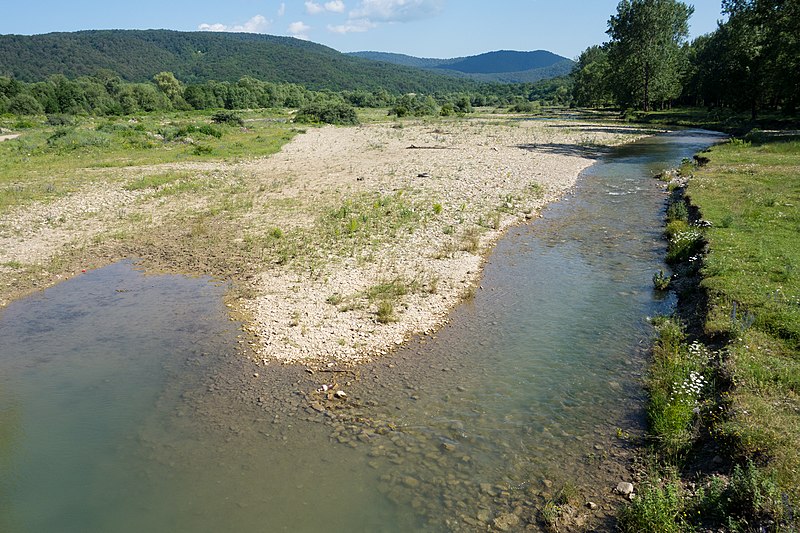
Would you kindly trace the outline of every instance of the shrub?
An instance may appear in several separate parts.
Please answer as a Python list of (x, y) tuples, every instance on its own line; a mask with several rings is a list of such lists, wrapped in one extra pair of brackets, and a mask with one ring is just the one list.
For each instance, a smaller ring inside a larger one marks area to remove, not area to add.
[(244, 121), (239, 114), (234, 112), (225, 110), (221, 110), (213, 114), (211, 118), (213, 123), (220, 124), (226, 124), (234, 126), (244, 126)]
[(678, 220), (683, 221), (688, 221), (688, 210), (685, 202), (681, 199), (680, 199), (673, 202), (668, 206), (666, 214), (666, 218), (668, 223)]
[(664, 291), (668, 289), (671, 280), (671, 276), (667, 275), (662, 270), (657, 273), (653, 275), (653, 283), (655, 288), (660, 291)]
[(394, 306), (389, 300), (383, 300), (379, 302), (377, 309), (377, 319), (379, 323), (385, 324), (391, 322), (395, 320), (394, 313)]
[(41, 114), (45, 111), (42, 105), (36, 98), (28, 94), (22, 93), (16, 95), (9, 99), (8, 105), (8, 109), (11, 113), (19, 115), (36, 115)]
[(328, 102), (324, 103), (314, 103), (301, 107), (298, 111), (295, 117), (295, 122), (306, 123), (321, 123), (339, 125), (357, 125), (359, 122), (355, 108), (348, 104), (341, 102)]
[(681, 532), (683, 528), (680, 522), (680, 518), (683, 508), (680, 485), (676, 482), (668, 481), (663, 486), (649, 484), (642, 486), (637, 498), (630, 504), (622, 508), (619, 513), (619, 530), (625, 533), (657, 532), (662, 533)]
[(514, 105), (509, 109), (510, 112), (535, 114), (541, 112), (541, 107), (539, 101), (527, 102), (521, 102)]
[(72, 118), (68, 115), (59, 114), (57, 115), (47, 115), (47, 124), (53, 126), (70, 126), (74, 123)]
[(689, 260), (693, 256), (701, 252), (704, 244), (704, 239), (701, 231), (690, 227), (689, 229), (677, 233), (670, 238), (668, 245), (668, 249), (666, 259), (667, 263), (672, 264), (678, 263)]

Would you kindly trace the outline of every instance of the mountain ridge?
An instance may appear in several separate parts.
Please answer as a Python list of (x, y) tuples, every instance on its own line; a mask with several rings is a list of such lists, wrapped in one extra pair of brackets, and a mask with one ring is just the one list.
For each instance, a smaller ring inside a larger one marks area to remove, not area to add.
[(170, 71), (183, 83), (200, 83), (212, 80), (232, 82), (247, 76), (270, 82), (297, 83), (313, 90), (387, 90), (398, 93), (447, 91), (451, 92), (466, 91), (476, 88), (478, 82), (468, 79), (458, 79), (436, 72), (349, 56), (323, 45), (290, 37), (246, 33), (182, 32), (171, 30), (85, 30), (27, 36), (17, 35), (0, 35), (0, 76), (9, 76), (25, 82), (37, 82), (58, 74), (72, 78), (95, 75), (101, 69), (112, 70), (128, 82), (148, 82), (157, 72)]
[(401, 54), (372, 51), (351, 52), (347, 54), (352, 56), (444, 73), (454, 77), (472, 79), (485, 82), (518, 83), (534, 82), (544, 79), (567, 75), (572, 69), (574, 64), (572, 60), (545, 50), (526, 51), (498, 50), (471, 56), (443, 59), (418, 57)]

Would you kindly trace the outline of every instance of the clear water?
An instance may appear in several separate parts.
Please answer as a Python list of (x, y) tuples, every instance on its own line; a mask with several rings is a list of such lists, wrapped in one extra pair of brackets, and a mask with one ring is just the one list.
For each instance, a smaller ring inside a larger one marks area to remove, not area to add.
[[(651, 176), (716, 141), (702, 132), (685, 132), (650, 139), (614, 150), (585, 173), (575, 194), (547, 209), (543, 220), (512, 230), (491, 255), (476, 299), (455, 310), (451, 324), (434, 336), (418, 339), (389, 357), (351, 372), (306, 373), (300, 368), (255, 368), (236, 355), (238, 325), (227, 320), (220, 287), (202, 279), (173, 276), (144, 276), (125, 262), (89, 273), (8, 307), (0, 316), (0, 532), (153, 531), (474, 531), (504, 513), (517, 513), (520, 528), (536, 521), (536, 507), (565, 481), (578, 483), (583, 497), (602, 503), (625, 470), (627, 443), (616, 431), (635, 432), (641, 428), (641, 372), (651, 332), (644, 317), (669, 309), (673, 302), (653, 294), (651, 275), (663, 266), (660, 227), (664, 194)], [(348, 392), (348, 401), (329, 401), (314, 392), (317, 386), (334, 383)]]

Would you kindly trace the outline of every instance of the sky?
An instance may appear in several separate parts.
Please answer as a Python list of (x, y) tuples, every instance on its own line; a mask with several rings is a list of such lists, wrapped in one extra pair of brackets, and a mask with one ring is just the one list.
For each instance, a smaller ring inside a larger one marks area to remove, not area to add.
[[(310, 40), (344, 52), (367, 50), (400, 53), (420, 57), (447, 58), (468, 56), (496, 50), (547, 50), (574, 60), (587, 46), (605, 42), (608, 17), (615, 12), (618, 0), (262, 0), (138, 0), (134, 1), (84, 0), (0, 0), (0, 34), (36, 34), (94, 29), (167, 29), (183, 31), (240, 31), (288, 36)], [(720, 0), (683, 0), (696, 8), (690, 24), (691, 38), (713, 31), (720, 17)]]

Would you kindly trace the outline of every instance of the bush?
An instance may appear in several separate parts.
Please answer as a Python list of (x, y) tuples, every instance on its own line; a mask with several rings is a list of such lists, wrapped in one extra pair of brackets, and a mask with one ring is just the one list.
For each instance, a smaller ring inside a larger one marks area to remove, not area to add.
[(355, 109), (351, 105), (341, 102), (328, 102), (326, 103), (314, 103), (301, 107), (296, 114), (295, 121), (302, 123), (319, 123), (341, 125), (357, 125), (359, 122)]
[(667, 209), (666, 215), (667, 223), (679, 220), (686, 222), (688, 221), (688, 210), (685, 201), (682, 199), (678, 199), (670, 204)]
[(47, 124), (53, 126), (70, 126), (74, 123), (73, 119), (68, 115), (59, 114), (55, 115), (47, 115)]
[(527, 102), (521, 102), (514, 105), (509, 109), (510, 112), (523, 113), (530, 113), (532, 114), (541, 112), (541, 107), (539, 101)]
[(622, 508), (619, 513), (619, 530), (625, 533), (643, 533), (647, 532), (662, 533), (681, 532), (683, 528), (679, 520), (683, 509), (680, 485), (676, 482), (668, 482), (661, 486), (649, 484), (642, 487), (636, 499), (629, 505)]
[(389, 300), (383, 300), (378, 303), (377, 312), (377, 320), (379, 323), (386, 324), (395, 320), (394, 313), (394, 306)]
[(38, 115), (44, 113), (44, 109), (41, 103), (31, 95), (22, 93), (11, 98), (8, 103), (8, 109), (11, 113), (19, 115)]
[(689, 229), (674, 234), (669, 240), (666, 262), (670, 264), (674, 264), (686, 261), (702, 251), (705, 242), (702, 232), (698, 229), (689, 226)]
[(211, 118), (213, 123), (220, 124), (226, 124), (234, 126), (244, 126), (244, 121), (241, 116), (234, 112), (230, 111), (222, 110), (224, 111), (219, 111), (213, 114)]

